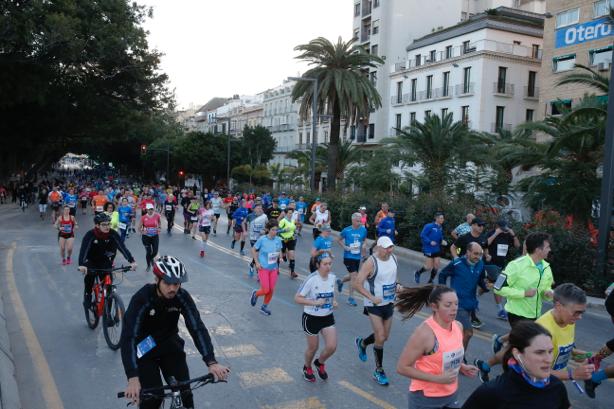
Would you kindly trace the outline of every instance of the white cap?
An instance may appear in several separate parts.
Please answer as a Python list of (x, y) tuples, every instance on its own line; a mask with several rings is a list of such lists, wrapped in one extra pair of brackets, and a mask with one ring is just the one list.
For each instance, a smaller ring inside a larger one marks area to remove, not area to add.
[(154, 209), (154, 205), (150, 203), (147, 203), (146, 205), (146, 209)]
[(389, 248), (393, 246), (394, 246), (394, 244), (390, 238), (386, 236), (381, 236), (377, 241), (377, 246), (384, 248)]

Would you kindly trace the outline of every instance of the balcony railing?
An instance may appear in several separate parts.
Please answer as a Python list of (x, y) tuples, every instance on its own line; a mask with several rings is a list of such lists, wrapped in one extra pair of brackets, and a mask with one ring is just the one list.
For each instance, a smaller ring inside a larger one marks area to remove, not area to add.
[(497, 95), (504, 96), (513, 96), (514, 94), (514, 84), (498, 81), (493, 83), (493, 93)]
[(499, 123), (492, 123), (491, 126), (491, 132), (496, 133), (500, 131), (500, 130), (511, 131), (512, 127), (512, 125), (511, 124)]
[(368, 42), (370, 39), (370, 30), (363, 30), (363, 33), (361, 35), (361, 42)]
[(525, 86), (524, 89), (524, 97), (528, 99), (539, 99), (539, 88), (537, 87), (531, 87)]
[(402, 105), (404, 103), (403, 99), (403, 95), (393, 95), (391, 98), (391, 104), (394, 106)]
[(468, 84), (457, 84), (455, 87), (455, 92), (456, 96), (466, 96), (473, 95), (474, 93), (474, 83), (472, 82)]
[(372, 6), (371, 2), (365, 2), (367, 3), (363, 3), (362, 10), (362, 16), (363, 18), (371, 14), (372, 10)]

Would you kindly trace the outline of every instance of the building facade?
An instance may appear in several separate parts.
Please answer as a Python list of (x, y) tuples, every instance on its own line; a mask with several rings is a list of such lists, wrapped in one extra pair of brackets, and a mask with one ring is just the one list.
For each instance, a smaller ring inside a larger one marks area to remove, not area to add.
[(544, 33), (544, 48), (542, 74), (542, 92), (540, 96), (540, 118), (550, 115), (557, 115), (563, 107), (570, 108), (586, 94), (600, 94), (594, 89), (581, 84), (556, 85), (565, 75), (577, 70), (574, 64), (581, 64), (589, 67), (609, 77), (610, 68), (612, 61), (612, 46), (614, 29), (608, 22), (609, 7), (614, 5), (614, 0), (549, 0), (547, 6), (548, 17), (545, 22)]
[(416, 40), (407, 49), (407, 57), (405, 61), (392, 67), (389, 85), (389, 111), (390, 135), (394, 135), (397, 129), (403, 129), (416, 120), (421, 122), (429, 115), (452, 114), (455, 121), (461, 120), (472, 129), (488, 132), (496, 132), (501, 129), (510, 130), (518, 124), (535, 119), (538, 106), (544, 16), (540, 14), (502, 7), (491, 11), (471, 16), (468, 20)]
[(296, 81), (287, 80), (278, 86), (263, 92), (263, 126), (270, 130), (272, 136), (277, 142), (277, 146), (271, 163), (281, 164), (283, 166), (290, 166), (294, 165), (294, 161), (286, 157), (287, 153), (298, 149), (298, 111), (300, 104), (299, 102), (292, 103), (291, 93)]

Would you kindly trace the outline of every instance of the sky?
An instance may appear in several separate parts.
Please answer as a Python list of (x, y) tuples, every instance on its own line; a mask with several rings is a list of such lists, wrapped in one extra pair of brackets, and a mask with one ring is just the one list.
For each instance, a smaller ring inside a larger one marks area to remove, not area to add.
[(153, 18), (144, 23), (144, 28), (149, 31), (149, 46), (164, 53), (160, 68), (170, 77), (170, 88), (174, 89), (178, 108), (183, 109), (202, 105), (214, 97), (229, 97), (234, 94), (253, 95), (279, 85), (289, 76), (296, 76), (305, 71), (308, 67), (294, 58), (298, 53), (293, 50), (296, 45), (306, 43), (315, 38), (322, 36), (334, 42), (341, 35), (346, 42), (352, 36), (353, 0), (138, 0), (139, 4), (153, 7)]

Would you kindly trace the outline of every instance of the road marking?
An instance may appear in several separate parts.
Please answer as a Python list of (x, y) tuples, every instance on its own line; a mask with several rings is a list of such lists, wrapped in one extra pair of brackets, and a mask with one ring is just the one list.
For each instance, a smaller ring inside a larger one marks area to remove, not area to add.
[(238, 374), (242, 385), (245, 388), (250, 388), (264, 386), (281, 383), (292, 383), (294, 381), (290, 375), (281, 368), (271, 368), (256, 372), (243, 372)]
[(220, 325), (222, 326), (215, 327), (211, 329), (211, 333), (212, 332), (216, 335), (220, 335), (222, 336), (227, 335), (231, 335), (235, 334), (235, 333), (234, 329), (230, 326), (226, 325)]
[(272, 406), (266, 405), (261, 408), (264, 409), (326, 409), (326, 406), (319, 401), (316, 397), (311, 397), (306, 399), (288, 402), (282, 403), (278, 405)]
[(347, 389), (369, 401), (374, 404), (382, 408), (387, 409), (395, 409), (395, 407), (387, 402), (382, 400), (378, 398), (358, 387), (353, 385), (346, 381), (339, 381), (338, 384)]
[(11, 247), (8, 251), (8, 255), (6, 261), (6, 271), (8, 291), (9, 296), (14, 308), (21, 331), (24, 337), (27, 348), (33, 361), (35, 371), (38, 377), (42, 387), (42, 395), (48, 409), (64, 409), (64, 407), (56, 384), (45, 356), (27, 313), (20, 295), (17, 288), (13, 271), (13, 257), (17, 244), (13, 242)]
[(222, 352), (226, 358), (234, 358), (259, 355), (263, 353), (257, 349), (254, 345), (250, 344), (244, 344), (240, 345), (221, 347)]

